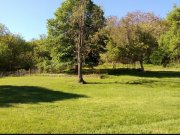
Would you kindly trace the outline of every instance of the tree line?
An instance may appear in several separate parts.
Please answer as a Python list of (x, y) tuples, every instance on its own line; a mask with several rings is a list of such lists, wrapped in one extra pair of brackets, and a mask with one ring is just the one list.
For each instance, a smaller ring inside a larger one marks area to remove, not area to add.
[(105, 18), (104, 13), (100, 6), (93, 3), (92, 0), (65, 0), (60, 7), (56, 10), (54, 18), (48, 20), (47, 25), (48, 31), (47, 35), (41, 35), (39, 39), (34, 39), (30, 41), (26, 41), (19, 35), (11, 33), (5, 25), (0, 24), (0, 71), (15, 71), (21, 69), (29, 70), (30, 69), (36, 69), (41, 72), (54, 73), (62, 72), (67, 69), (74, 69), (79, 75), (79, 82), (84, 83), (82, 72), (83, 67), (87, 67), (92, 68), (106, 62), (116, 64), (116, 63), (131, 64), (139, 62), (142, 71), (144, 71), (143, 63), (147, 63), (166, 66), (171, 63), (180, 63), (180, 7), (174, 6), (165, 19), (155, 15), (150, 12), (142, 12), (140, 11), (130, 12), (125, 16), (119, 19), (115, 16)]

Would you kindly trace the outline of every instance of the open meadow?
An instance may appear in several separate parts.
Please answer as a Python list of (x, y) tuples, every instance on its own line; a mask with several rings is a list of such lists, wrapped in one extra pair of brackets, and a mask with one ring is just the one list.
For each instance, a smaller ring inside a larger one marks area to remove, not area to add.
[(0, 9), (0, 134), (180, 134), (180, 0), (166, 1), (162, 0), (146, 1), (96, 0), (1, 0)]
[(93, 74), (84, 76), (84, 77), (88, 84), (84, 85), (77, 83), (77, 77), (73, 75), (44, 76), (40, 75), (36, 75), (20, 77), (10, 77), (0, 78), (0, 133), (180, 133), (180, 74), (179, 69), (166, 69), (168, 70), (162, 69), (147, 67), (148, 71), (143, 73), (136, 71), (127, 71), (122, 69), (118, 69), (116, 74), (111, 74), (110, 69), (108, 73), (100, 76), (100, 75)]

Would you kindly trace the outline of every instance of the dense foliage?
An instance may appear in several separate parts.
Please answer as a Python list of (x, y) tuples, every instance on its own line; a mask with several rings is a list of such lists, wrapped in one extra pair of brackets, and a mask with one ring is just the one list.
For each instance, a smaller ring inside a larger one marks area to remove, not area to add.
[[(53, 56), (56, 60), (57, 61), (63, 65), (69, 66), (76, 65), (77, 65), (77, 50), (79, 27), (79, 21), (80, 15), (82, 11), (78, 11), (80, 10), (79, 5), (80, 4), (78, 0), (66, 0), (62, 5), (55, 13), (55, 18), (51, 19), (48, 20), (48, 38), (51, 42), (51, 52)], [(84, 20), (84, 30), (85, 34), (83, 38), (84, 38), (84, 44), (82, 48), (83, 64), (89, 67), (97, 66), (99, 64), (100, 58), (100, 53), (104, 51), (105, 45), (105, 41), (101, 38), (104, 38), (100, 32), (100, 30), (104, 27), (105, 23), (105, 19), (103, 15), (104, 14), (100, 7), (94, 4), (91, 0), (87, 0), (86, 7), (85, 11), (86, 9)]]
[(10, 33), (10, 31), (4, 25), (0, 24), (0, 70), (7, 71), (14, 71), (20, 69), (25, 69), (27, 70), (33, 66), (34, 65), (33, 61), (34, 63), (32, 56), (33, 58), (33, 47), (22, 38), (21, 36)]
[(164, 64), (168, 64), (170, 62), (179, 62), (180, 60), (180, 6), (179, 8), (175, 6), (173, 9), (168, 15), (166, 19), (169, 25), (168, 31), (164, 34), (161, 36), (160, 41), (160, 47), (164, 49), (166, 53), (166, 56), (169, 60)]
[(21, 36), (11, 33), (5, 25), (0, 24), (0, 71), (16, 71), (22, 69), (28, 70), (31, 69), (38, 69), (40, 72), (57, 73), (61, 72), (66, 69), (77, 69), (77, 62), (79, 38), (81, 34), (81, 28), (83, 28), (83, 34), (82, 38), (83, 40), (81, 48), (82, 66), (92, 68), (97, 66), (103, 62), (110, 62), (114, 64), (116, 63), (131, 64), (139, 62), (142, 70), (144, 70), (143, 62), (159, 65), (167, 66), (168, 64), (180, 62), (180, 7), (175, 6), (167, 15), (166, 20), (148, 12), (131, 12), (122, 18), (112, 17), (105, 18), (103, 11), (100, 7), (96, 5), (90, 0), (87, 0), (82, 13), (79, 0), (65, 0), (60, 7), (56, 10), (54, 18), (48, 20), (48, 34), (28, 42), (24, 40)]

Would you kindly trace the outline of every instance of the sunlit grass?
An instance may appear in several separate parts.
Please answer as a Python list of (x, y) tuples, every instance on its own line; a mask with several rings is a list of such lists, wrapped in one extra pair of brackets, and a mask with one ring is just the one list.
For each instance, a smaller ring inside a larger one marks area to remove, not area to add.
[[(156, 72), (151, 75), (136, 76), (138, 74), (130, 74), (106, 75), (104, 79), (100, 79), (99, 75), (85, 76), (85, 80), (90, 84), (82, 85), (78, 84), (76, 76), (61, 76), (57, 77), (47, 76), (8, 77), (0, 79), (0, 133), (180, 133), (180, 78), (179, 73), (175, 76), (165, 73), (153, 77)], [(151, 73), (144, 73), (146, 74), (152, 74)]]

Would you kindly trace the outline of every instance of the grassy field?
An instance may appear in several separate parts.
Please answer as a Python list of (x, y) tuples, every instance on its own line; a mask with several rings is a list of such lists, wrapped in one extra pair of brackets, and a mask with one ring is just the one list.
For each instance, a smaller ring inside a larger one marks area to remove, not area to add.
[(127, 71), (119, 69), (116, 74), (110, 70), (108, 70), (108, 74), (99, 77), (99, 75), (91, 75), (85, 76), (85, 80), (90, 84), (82, 85), (77, 83), (77, 78), (74, 76), (38, 76), (12, 77), (0, 78), (0, 133), (164, 133), (180, 133), (180, 73), (177, 69), (172, 71), (159, 68), (155, 68), (147, 67), (149, 71), (144, 73), (132, 71)]

